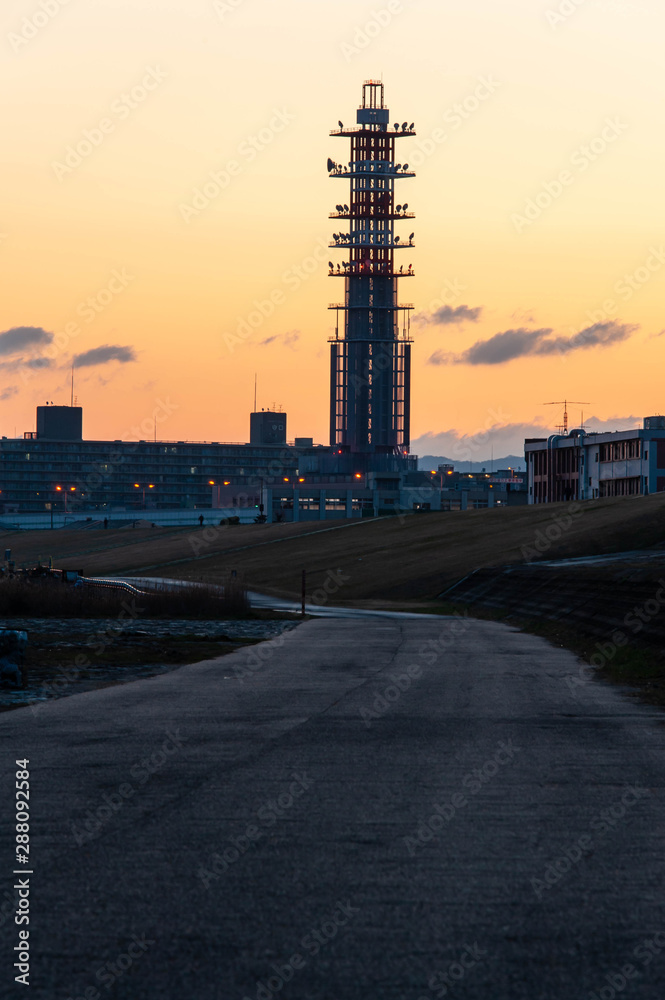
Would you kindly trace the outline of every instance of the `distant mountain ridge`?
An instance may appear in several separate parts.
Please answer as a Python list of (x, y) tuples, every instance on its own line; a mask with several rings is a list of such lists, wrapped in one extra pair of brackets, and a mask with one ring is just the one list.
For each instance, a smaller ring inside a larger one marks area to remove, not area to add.
[(525, 461), (524, 456), (509, 455), (502, 457), (482, 460), (475, 462), (438, 456), (427, 455), (419, 457), (418, 466), (419, 470), (436, 470), (438, 466), (444, 464), (453, 465), (456, 471), (469, 472), (488, 472), (510, 468), (517, 470), (525, 471)]

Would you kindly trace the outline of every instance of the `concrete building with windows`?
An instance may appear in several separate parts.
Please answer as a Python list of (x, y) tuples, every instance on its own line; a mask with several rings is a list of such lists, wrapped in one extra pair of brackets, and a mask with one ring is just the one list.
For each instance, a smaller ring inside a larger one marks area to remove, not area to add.
[(250, 414), (250, 441), (241, 443), (174, 441), (89, 441), (82, 439), (82, 410), (78, 407), (37, 407), (36, 431), (27, 431), (22, 438), (0, 438), (0, 513), (5, 523), (18, 515), (42, 515), (48, 524), (53, 513), (58, 524), (80, 518), (117, 520), (143, 518), (160, 520), (160, 512), (194, 510), (223, 511), (223, 516), (237, 513), (246, 521), (264, 512), (272, 521), (366, 516), (408, 509), (438, 509), (438, 500), (426, 475), (416, 472), (417, 458), (388, 455), (355, 455), (347, 449), (314, 444), (312, 437), (286, 441), (287, 415), (280, 410), (263, 410)]
[(665, 416), (652, 416), (644, 419), (642, 428), (608, 433), (589, 433), (582, 429), (573, 429), (567, 434), (556, 434), (544, 439), (526, 439), (525, 446), (527, 469), (528, 503), (540, 503), (592, 499), (616, 496), (645, 495), (665, 491)]

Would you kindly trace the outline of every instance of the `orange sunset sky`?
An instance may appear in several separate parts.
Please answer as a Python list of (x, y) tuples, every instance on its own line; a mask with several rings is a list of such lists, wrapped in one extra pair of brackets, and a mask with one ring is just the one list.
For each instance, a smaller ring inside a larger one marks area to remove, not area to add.
[[(392, 122), (414, 121), (419, 135), (398, 145), (398, 153), (419, 175), (397, 189), (417, 218), (400, 226), (403, 237), (415, 229), (414, 277), (402, 282), (400, 300), (415, 303), (411, 425), (415, 453), (451, 456), (455, 443), (493, 427), (473, 455), (521, 453), (523, 437), (560, 423), (562, 408), (542, 406), (548, 400), (585, 400), (569, 408), (575, 425), (583, 408), (590, 427), (631, 427), (640, 416), (663, 411), (665, 232), (663, 221), (662, 41), (665, 17), (662, 0), (431, 0), (7, 0), (0, 13), (3, 126), (2, 295), (0, 305), (0, 433), (11, 436), (33, 429), (36, 403), (69, 403), (71, 362), (87, 439), (136, 438), (161, 401), (170, 401), (171, 415), (157, 427), (160, 439), (247, 441), (256, 371), (259, 407), (280, 403), (289, 414), (289, 434), (328, 442), (329, 338), (335, 318), (326, 306), (342, 297), (341, 283), (328, 277), (327, 260), (342, 261), (344, 251), (328, 250), (334, 204), (349, 200), (346, 182), (328, 179), (326, 159), (348, 160), (348, 141), (329, 137), (338, 120), (353, 123), (364, 78), (383, 77)], [(241, 323), (272, 295), (279, 303), (246, 337)]]

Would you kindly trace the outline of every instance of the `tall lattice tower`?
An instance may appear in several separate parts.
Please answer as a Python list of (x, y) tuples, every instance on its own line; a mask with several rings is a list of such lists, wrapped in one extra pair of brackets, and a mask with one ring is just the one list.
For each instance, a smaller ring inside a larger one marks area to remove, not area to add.
[[(395, 181), (415, 176), (408, 164), (395, 162), (396, 140), (415, 135), (413, 124), (390, 124), (390, 112), (384, 105), (384, 83), (372, 80), (364, 82), (362, 104), (357, 113), (357, 126), (345, 127), (342, 122), (330, 134), (351, 139), (350, 161), (344, 164), (328, 161), (329, 176), (350, 182), (349, 203), (338, 204), (330, 218), (348, 221), (348, 232), (334, 233), (332, 247), (346, 250), (344, 262), (330, 265), (330, 275), (344, 279), (344, 301), (329, 306), (337, 313), (336, 334), (331, 340), (331, 444), (352, 452), (406, 455), (410, 441), (410, 304), (398, 303), (398, 279), (414, 275), (407, 250), (413, 249), (413, 232), (405, 238), (395, 235), (395, 222), (415, 218), (407, 203), (396, 204)], [(397, 251), (400, 257), (408, 262), (396, 265)]]

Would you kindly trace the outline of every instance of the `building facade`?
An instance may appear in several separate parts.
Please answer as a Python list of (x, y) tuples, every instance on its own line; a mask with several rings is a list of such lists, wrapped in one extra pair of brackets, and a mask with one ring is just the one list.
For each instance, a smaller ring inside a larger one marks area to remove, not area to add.
[(643, 428), (602, 434), (587, 433), (584, 429), (573, 429), (568, 435), (555, 434), (546, 439), (527, 439), (525, 443), (529, 503), (560, 502), (618, 496), (636, 496), (665, 491), (665, 417), (657, 416), (644, 418)]

